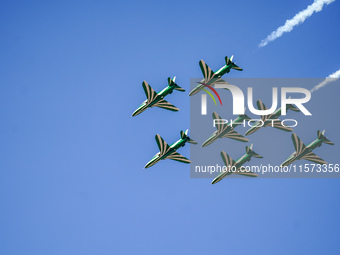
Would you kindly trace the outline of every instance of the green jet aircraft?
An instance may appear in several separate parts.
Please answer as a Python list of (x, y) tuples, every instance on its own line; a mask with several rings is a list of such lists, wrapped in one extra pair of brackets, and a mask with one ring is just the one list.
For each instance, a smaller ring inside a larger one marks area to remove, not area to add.
[(145, 165), (145, 169), (146, 168), (150, 167), (157, 163), (161, 160), (168, 159), (170, 159), (185, 163), (190, 163), (191, 161), (177, 152), (175, 151), (177, 150), (181, 147), (185, 146), (186, 143), (196, 144), (198, 143), (193, 140), (187, 135), (188, 131), (187, 129), (186, 132), (180, 131), (181, 138), (170, 146), (165, 142), (159, 134), (156, 135), (155, 138), (160, 151)]
[[(281, 107), (274, 112), (274, 113), (267, 115), (261, 115), (261, 121), (257, 121), (245, 134), (246, 136), (251, 134), (263, 127), (271, 126), (275, 128), (283, 130), (288, 132), (292, 132), (294, 130), (291, 128), (286, 126), (281, 124), (281, 123), (282, 122), (277, 119), (281, 116)], [(268, 110), (266, 106), (263, 104), (261, 100), (257, 100), (257, 105), (259, 110)], [(301, 111), (291, 104), (287, 104), (286, 109), (289, 110), (289, 109), (294, 111), (297, 112)]]
[(319, 147), (324, 143), (331, 145), (335, 144), (329, 140), (324, 136), (325, 130), (321, 133), (318, 129), (317, 134), (318, 138), (306, 146), (304, 144), (294, 132), (292, 135), (292, 140), (296, 151), (289, 156), (288, 159), (281, 164), (281, 167), (287, 166), (297, 160), (305, 159), (318, 164), (326, 164), (328, 163), (316, 155), (312, 152), (315, 148)]
[(204, 76), (204, 78), (200, 83), (200, 84), (195, 87), (189, 94), (189, 96), (193, 95), (197, 93), (203, 89), (205, 85), (203, 84), (211, 85), (217, 83), (222, 83), (226, 84), (227, 83), (220, 78), (224, 75), (224, 74), (229, 73), (231, 69), (234, 69), (240, 71), (244, 70), (239, 67), (233, 62), (232, 63), (233, 56), (229, 59), (227, 56), (225, 57), (226, 65), (224, 66), (214, 73), (209, 67), (203, 60), (200, 60), (199, 64), (202, 72)]
[(251, 147), (246, 146), (246, 154), (244, 155), (235, 162), (230, 156), (223, 151), (221, 153), (222, 160), (224, 161), (225, 166), (225, 170), (220, 173), (212, 182), (212, 184), (214, 184), (220, 181), (227, 176), (233, 174), (233, 173), (250, 177), (257, 177), (258, 175), (249, 170), (245, 169), (242, 165), (249, 161), (250, 161), (252, 157), (260, 158), (264, 158), (262, 156), (256, 153), (252, 150), (253, 145), (249, 146)]
[(235, 131), (234, 132), (234, 127), (241, 125), (244, 120), (250, 120), (250, 118), (246, 115), (240, 115), (234, 120), (230, 123), (229, 124), (225, 123), (224, 122), (219, 115), (215, 112), (213, 112), (212, 117), (213, 115), (214, 123), (217, 129), (202, 145), (202, 147), (204, 147), (212, 143), (218, 139), (218, 138), (222, 138), (225, 137), (229, 138), (243, 142), (249, 142), (249, 140)]
[(175, 83), (175, 77), (171, 80), (170, 76), (168, 79), (168, 86), (158, 93), (157, 94), (145, 80), (142, 85), (147, 98), (133, 113), (132, 116), (135, 116), (141, 113), (147, 109), (148, 107), (152, 107), (156, 106), (162, 108), (173, 111), (179, 111), (179, 109), (165, 100), (164, 99), (165, 96), (172, 93), (174, 89), (182, 92), (186, 91)]

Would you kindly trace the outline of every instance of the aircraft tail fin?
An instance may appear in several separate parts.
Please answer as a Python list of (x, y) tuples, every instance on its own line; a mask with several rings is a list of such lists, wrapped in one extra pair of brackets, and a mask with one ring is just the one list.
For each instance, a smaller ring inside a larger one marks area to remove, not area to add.
[(188, 129), (184, 132), (182, 131), (180, 132), (181, 138), (182, 139), (188, 138), (187, 142), (193, 144), (197, 144), (197, 142), (192, 139), (187, 135), (188, 131)]
[(183, 139), (188, 135), (183, 131), (182, 130), (180, 131), (181, 139)]
[(258, 158), (262, 158), (264, 157), (258, 154), (254, 151), (252, 150), (253, 146), (253, 144), (252, 144), (248, 147), (247, 145), (246, 148), (246, 153), (248, 154), (252, 154), (254, 158), (255, 157)]
[(175, 90), (181, 91), (183, 92), (186, 90), (182, 88), (175, 83), (176, 75), (172, 80), (169, 76), (168, 79), (168, 86), (172, 87), (173, 86)]
[(225, 57), (226, 65), (230, 66), (229, 65), (233, 66), (231, 68), (235, 70), (242, 71), (243, 71), (243, 69), (236, 65), (232, 60), (233, 60), (233, 56), (230, 57), (232, 58), (228, 58), (227, 56)]
[(324, 136), (325, 130), (322, 131), (322, 132), (318, 130), (317, 132), (318, 138), (319, 139), (324, 141), (322, 142), (330, 145), (334, 145), (334, 143), (332, 142)]
[(233, 56), (230, 58), (227, 56), (225, 57), (226, 65), (230, 65), (233, 64), (232, 60)]

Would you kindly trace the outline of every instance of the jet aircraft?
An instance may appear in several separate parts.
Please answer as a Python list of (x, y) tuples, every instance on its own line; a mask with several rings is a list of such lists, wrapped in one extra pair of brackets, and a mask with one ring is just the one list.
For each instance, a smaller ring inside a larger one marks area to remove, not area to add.
[(317, 133), (318, 138), (306, 146), (299, 138), (294, 132), (292, 135), (292, 140), (296, 151), (289, 156), (288, 159), (281, 164), (282, 167), (290, 165), (292, 163), (297, 160), (305, 159), (318, 164), (326, 164), (328, 163), (316, 155), (312, 152), (315, 148), (319, 147), (324, 143), (331, 145), (335, 144), (329, 140), (324, 136), (325, 130), (322, 132), (318, 130)]
[[(249, 135), (255, 132), (261, 128), (262, 127), (272, 126), (275, 128), (283, 130), (288, 132), (292, 132), (294, 130), (291, 128), (286, 126), (281, 124), (281, 123), (282, 122), (277, 119), (281, 116), (281, 107), (271, 114), (267, 115), (262, 115), (261, 117), (261, 121), (257, 121), (245, 134), (245, 136)], [(267, 108), (260, 99), (259, 101), (258, 99), (257, 104), (259, 110), (267, 110)], [(291, 104), (288, 104), (286, 109), (288, 110), (288, 109), (292, 110), (296, 112), (299, 112), (300, 110)]]
[(165, 96), (172, 93), (174, 89), (182, 92), (186, 91), (175, 83), (175, 76), (172, 80), (169, 76), (168, 81), (168, 86), (158, 93), (157, 94), (145, 80), (142, 85), (147, 98), (133, 113), (132, 116), (135, 116), (146, 110), (148, 107), (152, 107), (156, 106), (162, 108), (173, 111), (179, 111), (179, 109), (165, 100), (164, 99)]
[(236, 69), (234, 70), (242, 71), (243, 69), (239, 67), (233, 62), (232, 63), (233, 56), (230, 58), (226, 57), (225, 56), (226, 65), (224, 66), (214, 73), (206, 63), (202, 60), (200, 60), (199, 64), (202, 72), (204, 76), (204, 78), (189, 94), (189, 96), (196, 94), (204, 88), (205, 84), (210, 85), (214, 84), (215, 83), (222, 83), (226, 84), (226, 82), (221, 79), (220, 79), (224, 74), (229, 73), (231, 69)]
[(246, 146), (246, 154), (244, 155), (235, 162), (225, 151), (222, 151), (221, 154), (222, 160), (224, 161), (225, 167), (226, 167), (224, 172), (223, 170), (212, 182), (212, 184), (214, 184), (220, 181), (227, 176), (233, 174), (233, 173), (250, 177), (257, 177), (258, 175), (249, 170), (248, 170), (241, 166), (247, 162), (250, 161), (252, 157), (260, 158), (264, 158), (262, 156), (256, 153), (252, 150), (253, 145), (249, 146), (251, 147)]
[(245, 120), (250, 120), (250, 118), (246, 115), (240, 115), (234, 120), (230, 123), (221, 123), (223, 122), (220, 116), (215, 112), (213, 112), (212, 117), (213, 115), (214, 123), (217, 129), (202, 145), (202, 147), (204, 147), (212, 143), (218, 139), (218, 138), (222, 138), (225, 137), (229, 138), (243, 142), (249, 142), (249, 140), (235, 131), (234, 128), (235, 127), (241, 124)]
[(185, 163), (190, 163), (191, 161), (177, 152), (176, 151), (181, 147), (185, 146), (186, 143), (196, 144), (198, 143), (193, 140), (187, 135), (188, 131), (187, 129), (184, 133), (183, 131), (180, 132), (181, 138), (170, 146), (165, 142), (159, 134), (156, 135), (155, 138), (160, 151), (145, 165), (145, 169), (146, 168), (150, 167), (157, 163), (161, 160), (168, 159), (170, 159)]

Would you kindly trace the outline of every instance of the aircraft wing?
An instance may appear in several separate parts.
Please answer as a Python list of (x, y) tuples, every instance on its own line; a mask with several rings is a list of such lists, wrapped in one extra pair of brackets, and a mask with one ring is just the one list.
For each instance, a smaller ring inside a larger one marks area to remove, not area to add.
[(152, 106), (152, 107), (156, 106), (162, 108), (173, 111), (179, 111), (179, 109), (165, 100), (163, 99), (160, 100), (156, 103), (153, 105)]
[(227, 176), (231, 172), (236, 170), (235, 168), (236, 164), (234, 160), (224, 151), (222, 151), (221, 154), (221, 156), (226, 168), (225, 170), (221, 172), (213, 179), (212, 184), (214, 184), (220, 181)]
[(281, 124), (281, 122), (277, 120), (276, 122), (275, 120), (271, 122), (267, 125), (270, 126), (272, 125), (275, 129), (276, 128), (287, 132), (291, 132), (294, 130), (291, 128)]
[(157, 96), (157, 92), (155, 92), (149, 84), (145, 81), (144, 80), (142, 85), (147, 98), (148, 103), (149, 102), (152, 102), (155, 98)]
[(199, 64), (204, 77), (206, 82), (210, 80), (212, 79), (210, 78), (213, 78), (215, 74), (206, 63), (202, 60), (200, 60)]
[(224, 137), (230, 138), (236, 140), (243, 142), (249, 142), (249, 139), (246, 138), (235, 131), (234, 130), (230, 130), (228, 133), (223, 136)]
[(162, 156), (167, 153), (171, 149), (169, 145), (165, 142), (159, 134), (158, 133), (155, 137), (156, 141), (160, 151), (160, 156)]
[(167, 157), (167, 159), (170, 159), (178, 161), (184, 163), (191, 163), (191, 161), (182, 155), (177, 152), (173, 152), (172, 154)]
[[(231, 169), (229, 170), (233, 170), (230, 168), (234, 166), (236, 165), (236, 162), (224, 151), (222, 151), (221, 154), (222, 159), (226, 167), (229, 168)], [(226, 169), (228, 170), (230, 169)]]
[(222, 118), (215, 112), (213, 112), (212, 116), (215, 121), (214, 122), (217, 129), (218, 133), (221, 133), (227, 126), (227, 124), (225, 123), (223, 123)]
[(316, 155), (312, 152), (309, 152), (309, 153), (305, 155), (302, 157), (301, 158), (301, 159), (305, 159), (316, 163), (319, 164), (326, 164), (328, 163)]
[[(260, 100), (257, 101), (257, 106), (259, 110), (268, 110), (268, 108), (263, 104), (264, 103)], [(261, 120), (264, 121), (271, 118), (272, 114), (268, 115), (261, 115)]]
[(296, 155), (300, 155), (306, 148), (306, 146), (304, 144), (294, 132), (292, 135), (292, 137), (293, 143), (296, 151)]

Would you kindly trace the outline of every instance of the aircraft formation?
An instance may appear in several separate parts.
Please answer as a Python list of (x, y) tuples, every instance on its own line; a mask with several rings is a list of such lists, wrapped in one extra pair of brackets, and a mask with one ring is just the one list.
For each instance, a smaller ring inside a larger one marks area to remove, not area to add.
[[(217, 112), (213, 112), (214, 125), (216, 129), (202, 145), (202, 147), (206, 147), (220, 138), (228, 138), (243, 142), (250, 142), (245, 136), (251, 135), (263, 127), (271, 126), (278, 129), (291, 133), (293, 129), (278, 122), (278, 119), (281, 115), (281, 107), (271, 114), (261, 116), (261, 120), (257, 121), (245, 134), (244, 136), (236, 132), (234, 128), (241, 124), (245, 120), (251, 120), (246, 114), (240, 115), (234, 120), (228, 124), (223, 123), (222, 119)], [(165, 100), (164, 97), (170, 94), (175, 90), (183, 92), (186, 91), (175, 83), (176, 76), (172, 80), (169, 76), (168, 84), (164, 89), (157, 93), (152, 88), (145, 80), (142, 84), (147, 99), (132, 113), (132, 117), (137, 116), (147, 109), (155, 106), (172, 111), (179, 111), (179, 109)], [(280, 166), (283, 167), (290, 165), (295, 161), (303, 159), (311, 161), (318, 164), (326, 164), (328, 163), (316, 155), (312, 152), (315, 148), (320, 147), (323, 143), (335, 145), (324, 136), (325, 130), (322, 132), (317, 130), (317, 139), (306, 146), (294, 132), (292, 135), (292, 140), (296, 151), (290, 155)], [(158, 133), (155, 137), (159, 151), (145, 166), (146, 169), (165, 159), (170, 159), (184, 163), (191, 163), (190, 160), (177, 152), (178, 149), (186, 145), (185, 143), (198, 144), (188, 136), (188, 129), (184, 132), (180, 130), (180, 139), (169, 146)], [(213, 179), (212, 184), (219, 182), (224, 178), (232, 174), (236, 174), (251, 177), (257, 177), (258, 175), (246, 169), (243, 165), (251, 160), (252, 157), (259, 158), (264, 158), (253, 150), (253, 143), (249, 146), (246, 146), (246, 153), (235, 161), (224, 151), (221, 152), (221, 156), (224, 163), (224, 171), (221, 172)], [(214, 73), (207, 64), (202, 60), (198, 62), (204, 77), (195, 88), (190, 91), (189, 96), (195, 95), (206, 87), (210, 87), (218, 83), (229, 84), (220, 78), (232, 69), (242, 71), (244, 70), (233, 62), (233, 56), (229, 59), (226, 55), (225, 60), (226, 64)], [(259, 110), (268, 110), (261, 100), (257, 100), (257, 106)], [(288, 104), (286, 109), (298, 112), (301, 111), (293, 105)]]

